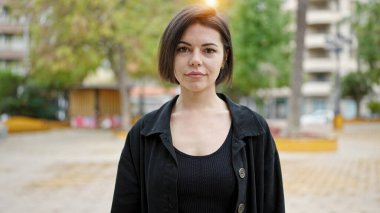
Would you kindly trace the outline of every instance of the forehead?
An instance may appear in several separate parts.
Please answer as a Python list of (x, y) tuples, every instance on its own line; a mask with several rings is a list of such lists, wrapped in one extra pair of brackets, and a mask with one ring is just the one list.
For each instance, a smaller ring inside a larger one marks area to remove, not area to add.
[(213, 43), (218, 45), (222, 45), (221, 37), (220, 33), (216, 30), (210, 27), (203, 25), (199, 23), (195, 23), (195, 24), (190, 25), (185, 31), (181, 38), (181, 41), (185, 41), (191, 43)]

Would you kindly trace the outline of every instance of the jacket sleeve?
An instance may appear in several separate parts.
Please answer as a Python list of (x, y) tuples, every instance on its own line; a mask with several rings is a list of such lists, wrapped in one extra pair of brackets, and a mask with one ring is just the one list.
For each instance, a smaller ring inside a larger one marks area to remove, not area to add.
[(132, 130), (128, 134), (120, 159), (117, 172), (116, 181), (113, 199), (111, 213), (119, 213), (140, 212), (140, 186), (138, 174), (136, 167), (137, 163), (133, 160), (137, 158), (137, 149), (133, 149), (133, 144), (138, 144), (139, 141), (133, 141), (135, 140), (139, 140), (138, 134)]
[(275, 142), (271, 134), (268, 126), (266, 126), (266, 137), (265, 158), (265, 167), (264, 178), (265, 182), (264, 187), (264, 212), (269, 213), (285, 213), (285, 206), (283, 186), (282, 177), (279, 155), (276, 147)]

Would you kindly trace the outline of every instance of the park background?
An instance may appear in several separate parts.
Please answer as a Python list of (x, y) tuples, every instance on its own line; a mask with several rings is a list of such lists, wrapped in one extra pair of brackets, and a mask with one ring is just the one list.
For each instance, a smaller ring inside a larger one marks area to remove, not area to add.
[[(171, 17), (183, 6), (194, 3), (208, 4), (217, 8), (228, 20), (232, 35), (235, 55), (233, 84), (217, 88), (238, 102), (248, 106), (267, 118), (284, 162), (285, 187), (292, 199), (287, 200), (290, 212), (306, 212), (307, 206), (326, 209), (322, 212), (344, 212), (353, 209), (357, 212), (370, 212), (379, 205), (379, 160), (376, 156), (379, 150), (380, 82), (380, 46), (379, 27), (380, 2), (372, 0), (224, 0), (216, 1), (175, 0), (170, 1), (124, 0), (32, 0), (0, 0), (0, 160), (1, 186), (6, 189), (0, 196), (0, 212), (21, 212), (29, 208), (31, 212), (104, 212), (110, 200), (115, 169), (126, 132), (139, 117), (156, 108), (179, 92), (178, 86), (160, 81), (157, 71), (157, 51), (161, 34)], [(69, 208), (70, 199), (80, 187), (85, 192), (74, 206)], [(79, 205), (89, 195), (92, 201), (100, 199), (97, 205)], [(62, 196), (45, 204), (43, 196)], [(28, 203), (25, 208), (17, 204), (18, 196)], [(346, 199), (340, 207), (338, 197)], [(317, 170), (326, 175), (319, 179)], [(350, 169), (363, 175), (352, 174)]]

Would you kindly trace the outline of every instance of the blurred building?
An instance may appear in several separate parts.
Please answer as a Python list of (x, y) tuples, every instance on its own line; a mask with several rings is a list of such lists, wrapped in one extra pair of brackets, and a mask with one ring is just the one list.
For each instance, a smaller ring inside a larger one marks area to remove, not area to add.
[(10, 17), (9, 13), (9, 9), (6, 4), (4, 0), (0, 0), (0, 70), (10, 70), (16, 73), (24, 75), (27, 71), (26, 59), (28, 43), (28, 32), (26, 23), (24, 18), (18, 18)]
[[(95, 128), (99, 127), (104, 128), (119, 128), (121, 125), (121, 120), (120, 97), (114, 73), (109, 69), (100, 66), (95, 72), (88, 75), (79, 86), (71, 88), (69, 92), (68, 103), (68, 115), (71, 126), (85, 128)], [(134, 81), (130, 88), (131, 114), (134, 122), (141, 116), (160, 107), (165, 102), (169, 100), (178, 93), (178, 88), (167, 88), (163, 87), (154, 81), (146, 81), (140, 80), (138, 81)]]
[[(319, 110), (334, 109), (336, 93), (336, 89), (335, 78), (338, 71), (341, 77), (350, 72), (357, 71), (358, 66), (357, 61), (356, 47), (357, 45), (354, 36), (352, 27), (350, 23), (347, 19), (355, 10), (354, 6), (355, 2), (350, 0), (309, 0), (306, 20), (307, 26), (305, 34), (305, 47), (303, 67), (304, 69), (304, 81), (302, 89), (304, 100), (303, 113), (310, 113)], [(342, 100), (341, 105), (342, 112), (345, 117), (352, 117), (355, 110), (354, 102), (349, 100)], [(289, 11), (296, 13), (297, 7), (297, 0), (284, 0), (284, 8)], [(339, 54), (339, 60), (334, 51), (337, 47), (341, 48)], [(283, 91), (279, 95), (284, 97), (288, 93)], [(295, 30), (296, 26), (291, 27)]]

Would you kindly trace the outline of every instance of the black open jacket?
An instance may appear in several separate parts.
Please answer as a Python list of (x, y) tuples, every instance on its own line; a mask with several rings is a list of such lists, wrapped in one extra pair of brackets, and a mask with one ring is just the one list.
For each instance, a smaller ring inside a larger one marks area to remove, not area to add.
[[(124, 148), (119, 163), (111, 213), (178, 213), (177, 181), (178, 177), (177, 161), (175, 151), (171, 141), (170, 124), (170, 117), (172, 109), (178, 97), (178, 95), (170, 101), (164, 104), (161, 108), (142, 117), (132, 128), (128, 134)], [(280, 163), (277, 150), (266, 121), (259, 115), (246, 107), (236, 104), (222, 94), (218, 94), (227, 104), (231, 114), (233, 131), (232, 162), (236, 175), (238, 190), (236, 201), (236, 212), (259, 213), (285, 213), (284, 196)]]

